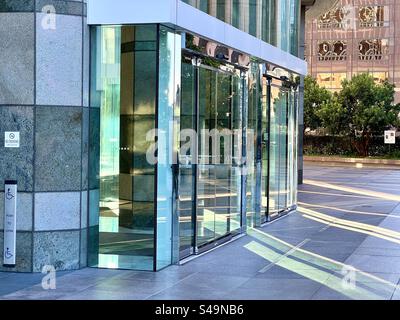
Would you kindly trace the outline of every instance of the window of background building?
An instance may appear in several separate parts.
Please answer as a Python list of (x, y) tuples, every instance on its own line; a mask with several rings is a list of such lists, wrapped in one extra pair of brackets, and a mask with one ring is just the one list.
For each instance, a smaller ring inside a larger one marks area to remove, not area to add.
[(385, 81), (388, 80), (388, 72), (370, 72), (370, 74), (374, 77), (374, 81), (379, 84), (381, 84)]
[(342, 87), (342, 81), (347, 78), (346, 72), (337, 72), (333, 73), (318, 73), (316, 79), (317, 79), (317, 83), (322, 87), (323, 87), (332, 91), (337, 91), (341, 89)]
[(359, 11), (359, 15), (360, 27), (365, 27), (363, 28), (372, 27), (388, 27), (389, 25), (389, 8), (386, 6), (363, 6), (365, 7), (360, 7)]
[(389, 50), (388, 51), (389, 47), (388, 45), (389, 43), (388, 39), (372, 39), (368, 40), (361, 40), (359, 43), (359, 60), (381, 60), (388, 56)]
[(336, 41), (323, 41), (318, 43), (318, 53), (317, 53), (319, 62), (320, 61), (342, 61), (347, 59), (347, 42), (338, 40)]
[(320, 16), (318, 20), (318, 28), (321, 29), (343, 29), (345, 25), (345, 20), (346, 12), (345, 8), (335, 8), (331, 10)]

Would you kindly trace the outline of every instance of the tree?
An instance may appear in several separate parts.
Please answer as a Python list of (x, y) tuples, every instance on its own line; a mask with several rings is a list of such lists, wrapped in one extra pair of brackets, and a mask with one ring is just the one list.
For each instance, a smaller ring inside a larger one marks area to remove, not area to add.
[(342, 89), (338, 96), (338, 101), (342, 106), (349, 123), (348, 129), (348, 133), (353, 139), (353, 144), (359, 155), (364, 156), (368, 156), (369, 150), (369, 146), (372, 135), (377, 132), (381, 132), (386, 128), (392, 126), (397, 126), (399, 122), (400, 105), (393, 105), (395, 89), (395, 86), (386, 81), (381, 84), (375, 83), (374, 78), (368, 74), (360, 74), (355, 76), (350, 80), (344, 80), (342, 83)]
[(330, 100), (323, 102), (319, 110), (316, 111), (316, 114), (320, 120), (323, 127), (327, 129), (330, 134), (335, 135), (341, 134), (347, 132), (349, 128), (349, 116), (343, 104), (339, 101), (339, 97), (335, 92)]
[(306, 76), (304, 82), (304, 128), (316, 129), (321, 126), (321, 120), (317, 114), (317, 112), (321, 107), (324, 103), (328, 103), (331, 99), (332, 95), (328, 90), (319, 86), (316, 80), (310, 76)]

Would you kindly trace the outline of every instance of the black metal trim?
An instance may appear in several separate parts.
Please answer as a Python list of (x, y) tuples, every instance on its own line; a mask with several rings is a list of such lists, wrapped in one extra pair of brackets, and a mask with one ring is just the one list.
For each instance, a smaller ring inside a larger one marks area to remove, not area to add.
[(192, 167), (193, 165), (192, 173), (194, 176), (193, 182), (194, 184), (194, 195), (192, 203), (192, 223), (193, 229), (192, 250), (194, 254), (197, 250), (197, 226), (198, 228), (197, 219), (198, 197), (198, 187), (199, 167), (198, 163), (199, 163), (199, 119), (200, 118), (199, 113), (199, 103), (200, 99), (199, 95), (200, 77), (200, 72), (199, 68), (196, 63), (194, 67), (195, 79), (195, 95), (194, 108), (196, 120), (195, 123), (195, 131), (197, 134), (197, 138), (195, 142), (195, 146), (196, 158), (195, 164), (193, 164), (193, 156), (192, 159)]
[[(154, 235), (153, 239), (154, 243), (153, 248), (153, 271), (156, 272), (157, 270), (157, 230), (158, 232), (157, 223), (157, 197), (158, 191), (157, 193), (158, 187), (158, 163), (154, 165), (154, 208)], [(160, 61), (160, 32), (161, 28), (159, 23), (156, 26), (157, 33), (156, 52), (156, 87), (155, 110), (155, 129), (158, 129), (159, 121), (158, 122), (159, 110), (159, 93)], [(156, 153), (156, 157), (158, 160), (158, 147)], [(156, 135), (155, 139), (158, 144), (158, 138)]]
[(269, 210), (270, 206), (270, 174), (271, 160), (270, 162), (271, 156), (270, 148), (271, 146), (271, 104), (272, 106), (271, 99), (271, 91), (272, 93), (271, 86), (272, 78), (268, 76), (267, 77), (267, 110), (266, 110), (268, 118), (267, 122), (268, 124), (268, 143), (266, 147), (268, 155), (267, 170), (267, 206), (265, 214), (267, 221), (270, 214)]
[(204, 54), (203, 53), (192, 50), (191, 49), (183, 48), (182, 51), (187, 54), (198, 58), (204, 58), (211, 59), (220, 63), (224, 65), (228, 65), (240, 70), (245, 71), (247, 72), (249, 69), (249, 67), (240, 66), (240, 65), (232, 63), (224, 59), (221, 59)]
[(7, 185), (17, 185), (17, 180), (5, 180), (4, 184)]

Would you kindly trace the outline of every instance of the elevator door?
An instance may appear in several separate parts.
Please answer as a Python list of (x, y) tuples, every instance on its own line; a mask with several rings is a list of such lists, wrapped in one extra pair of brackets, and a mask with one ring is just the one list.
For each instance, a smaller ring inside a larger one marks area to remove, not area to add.
[[(241, 176), (240, 171), (241, 149), (241, 137), (240, 130), (242, 125), (241, 102), (243, 88), (240, 76), (236, 72), (228, 73), (206, 66), (195, 67), (190, 63), (183, 62), (182, 67), (182, 96), (180, 125), (181, 131), (186, 138), (181, 143), (178, 185), (178, 208), (180, 220), (180, 246), (181, 258), (206, 249), (208, 245), (239, 232), (241, 228)], [(190, 144), (195, 150), (188, 151), (183, 147), (189, 143), (190, 130), (195, 133), (195, 143)]]

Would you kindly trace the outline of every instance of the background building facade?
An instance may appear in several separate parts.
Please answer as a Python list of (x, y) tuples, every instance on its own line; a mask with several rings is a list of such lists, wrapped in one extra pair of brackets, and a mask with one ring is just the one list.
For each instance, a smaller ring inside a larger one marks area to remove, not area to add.
[(396, 27), (400, 22), (400, 2), (393, 0), (339, 0), (332, 6), (326, 7), (323, 13), (310, 10), (306, 17), (306, 57), (310, 74), (315, 77), (320, 85), (332, 91), (337, 91), (341, 89), (341, 80), (350, 79), (354, 75), (366, 72), (370, 73), (377, 82), (388, 81), (396, 86), (395, 102), (400, 103), (400, 62), (399, 53), (400, 47), (399, 42), (400, 30)]

